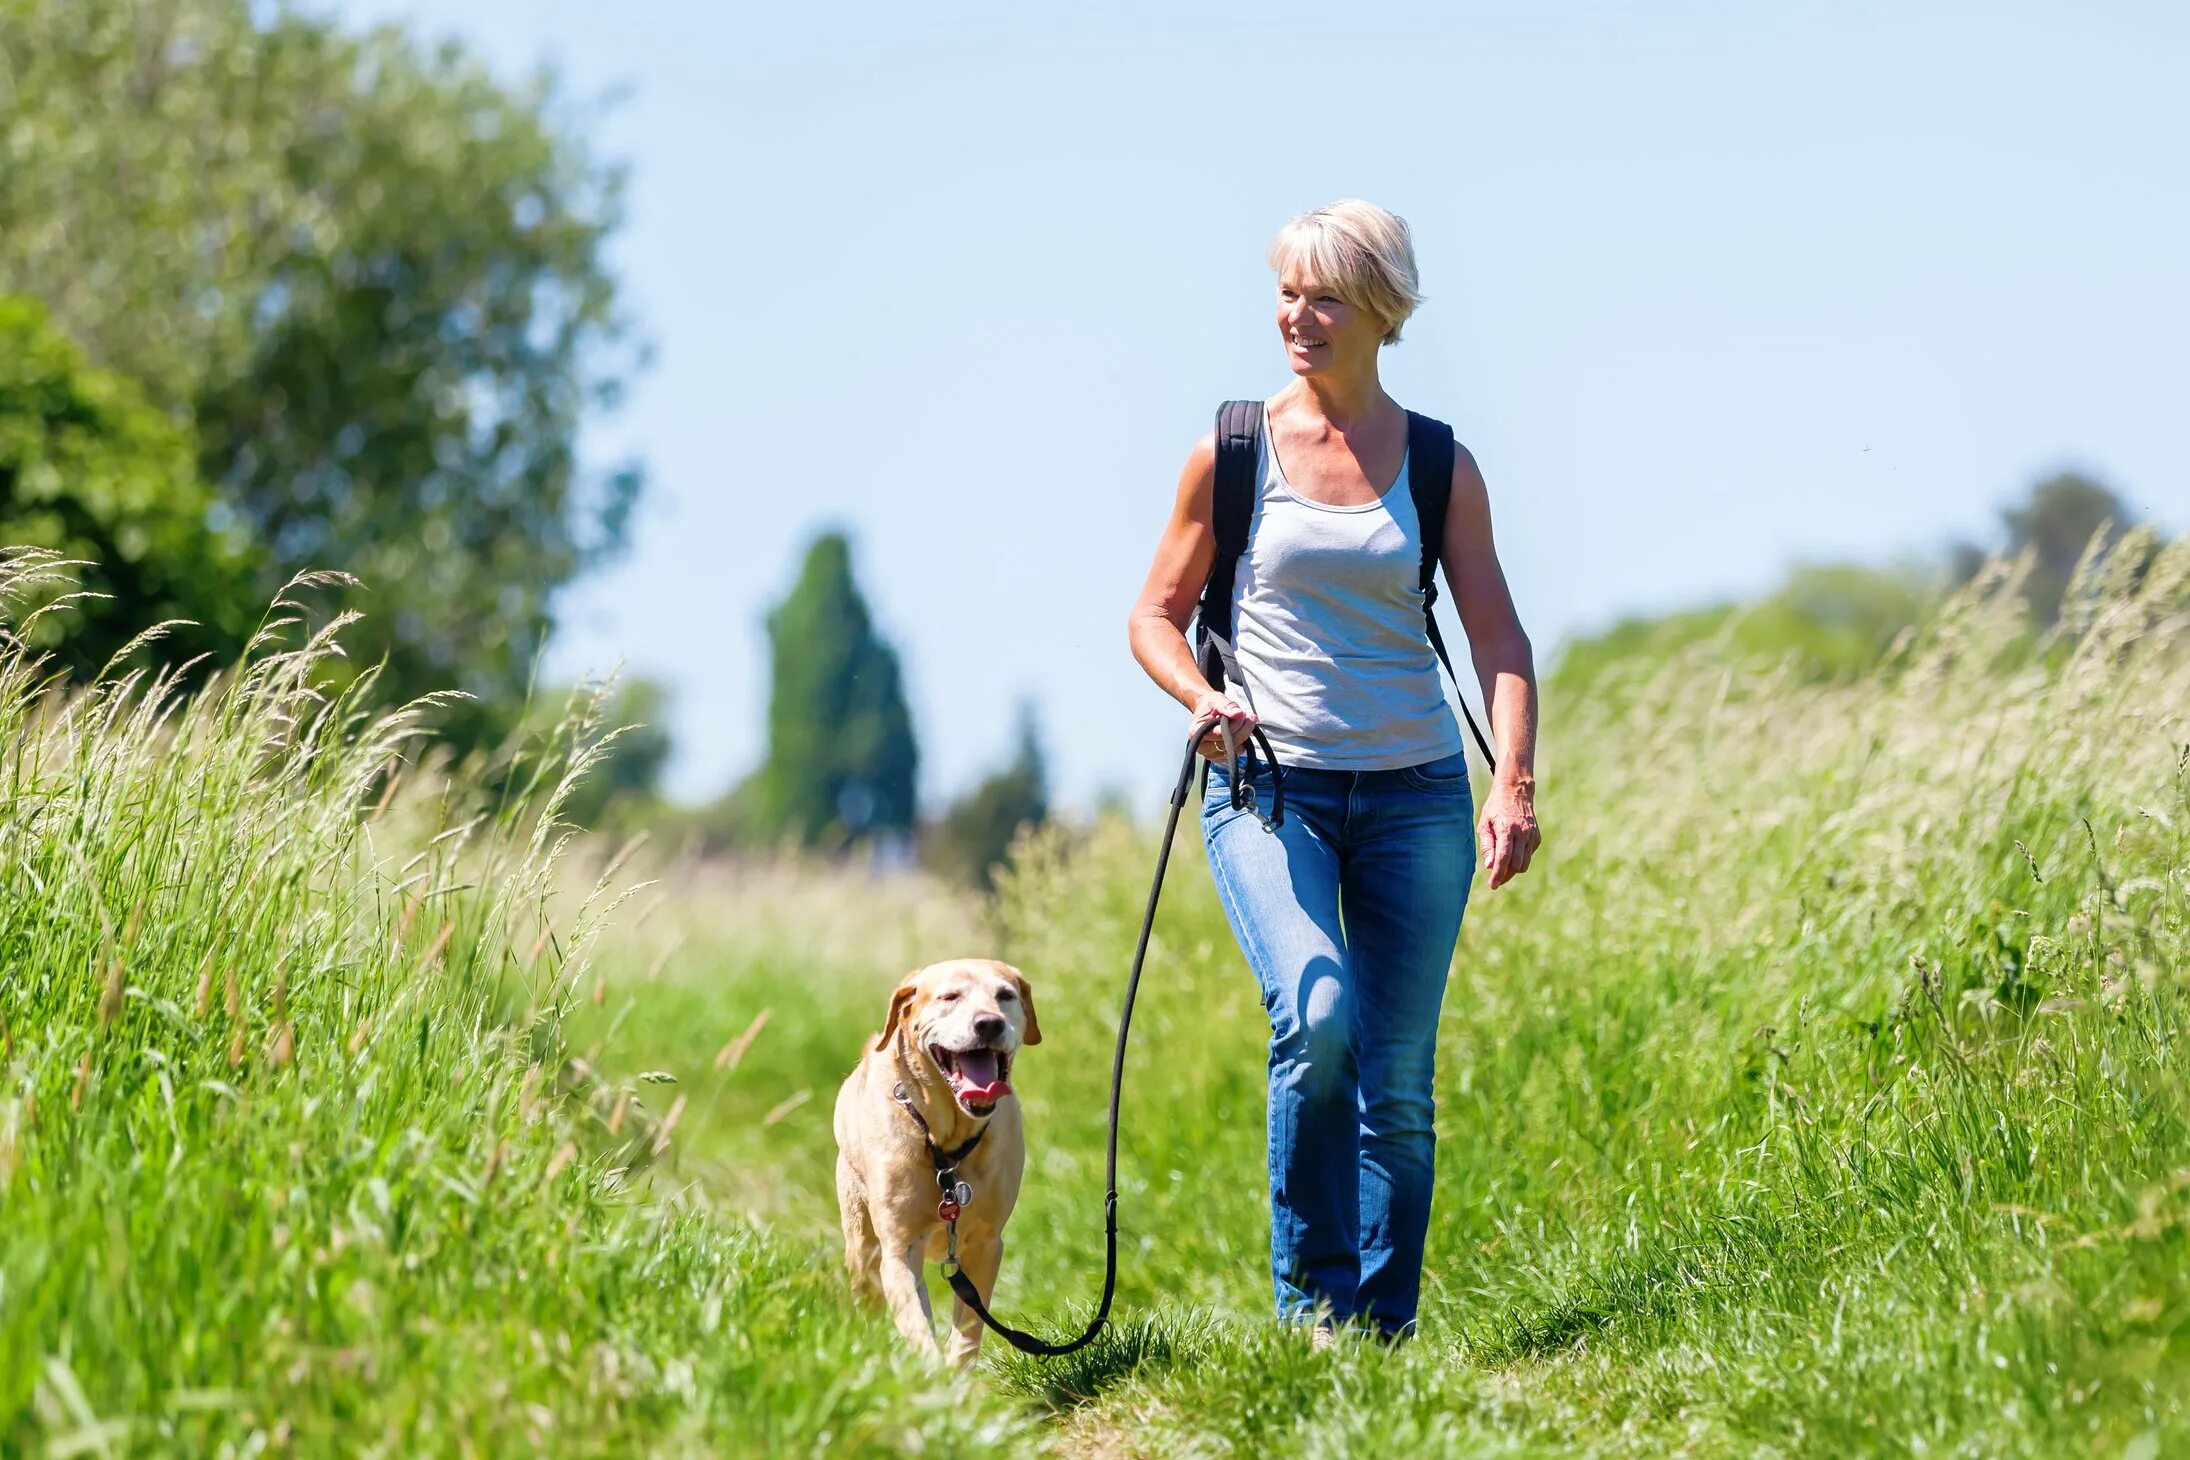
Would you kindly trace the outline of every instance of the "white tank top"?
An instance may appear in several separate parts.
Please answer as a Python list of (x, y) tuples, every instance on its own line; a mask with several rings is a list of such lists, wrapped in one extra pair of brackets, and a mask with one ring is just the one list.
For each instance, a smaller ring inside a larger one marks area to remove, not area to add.
[(1252, 529), (1236, 569), (1232, 652), (1226, 663), (1226, 692), (1253, 710), (1282, 764), (1344, 770), (1391, 769), (1437, 759), (1464, 748), (1424, 628), (1420, 529), (1407, 479), (1410, 462), (1404, 459), (1393, 483), (1376, 502), (1344, 507), (1315, 503), (1293, 493), (1276, 458), (1265, 408)]

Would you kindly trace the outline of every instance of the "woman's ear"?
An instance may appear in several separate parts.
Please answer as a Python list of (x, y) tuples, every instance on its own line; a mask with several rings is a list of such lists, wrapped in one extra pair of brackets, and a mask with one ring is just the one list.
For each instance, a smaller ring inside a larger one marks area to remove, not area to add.
[(919, 991), (918, 986), (919, 969), (908, 973), (893, 992), (888, 1009), (885, 1026), (874, 1047), (878, 1051), (888, 1047), (905, 1015)]
[(1039, 1044), (1042, 1040), (1031, 987), (1027, 979), (1014, 968), (1009, 975), (1017, 989), (1025, 1016), (1025, 1022), (1021, 1043), (1028, 1046)]

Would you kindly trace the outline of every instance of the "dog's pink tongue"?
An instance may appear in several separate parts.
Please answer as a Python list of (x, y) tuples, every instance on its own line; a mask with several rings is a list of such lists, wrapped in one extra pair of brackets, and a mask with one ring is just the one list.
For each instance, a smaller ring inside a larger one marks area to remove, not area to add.
[(981, 1049), (962, 1052), (956, 1056), (956, 1081), (960, 1096), (971, 1103), (990, 1104), (1011, 1093), (1010, 1083), (1001, 1077), (995, 1050)]

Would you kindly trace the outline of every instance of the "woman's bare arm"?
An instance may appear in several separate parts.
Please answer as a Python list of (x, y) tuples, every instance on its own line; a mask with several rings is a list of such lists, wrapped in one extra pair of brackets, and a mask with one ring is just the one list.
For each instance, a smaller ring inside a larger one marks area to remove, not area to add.
[(1456, 456), (1442, 555), (1445, 572), (1471, 651), (1498, 752), (1497, 773), (1480, 822), (1481, 860), (1494, 889), (1527, 869), (1541, 841), (1533, 804), (1538, 698), (1532, 646), (1520, 622), (1496, 551), (1486, 484), (1472, 455), (1462, 446)]

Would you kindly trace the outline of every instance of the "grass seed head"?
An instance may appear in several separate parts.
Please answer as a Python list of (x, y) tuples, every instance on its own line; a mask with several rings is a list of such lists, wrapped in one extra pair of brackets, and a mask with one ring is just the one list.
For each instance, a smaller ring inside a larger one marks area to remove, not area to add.
[(555, 1152), (546, 1168), (545, 1179), (552, 1182), (577, 1156), (577, 1148), (574, 1142), (566, 1140)]
[(453, 920), (444, 923), (423, 956), (421, 962), (421, 967), (431, 967), (438, 962), (452, 939), (455, 929)]
[(772, 1010), (764, 1007), (753, 1019), (742, 1033), (727, 1043), (716, 1056), (713, 1065), (717, 1071), (734, 1070), (741, 1061), (771, 1017)]
[(652, 1149), (655, 1156), (663, 1154), (669, 1147), (672, 1135), (686, 1107), (687, 1097), (680, 1093), (674, 1100), (658, 1126), (656, 1138)]
[(122, 1007), (125, 978), (125, 969), (122, 959), (117, 956), (110, 963), (98, 1011), (99, 1021), (102, 1027), (110, 1025), (120, 1012)]

